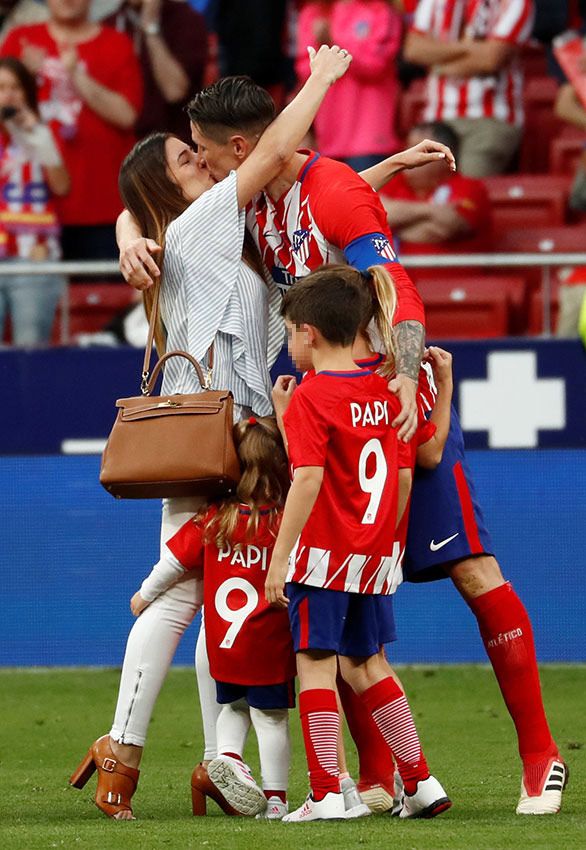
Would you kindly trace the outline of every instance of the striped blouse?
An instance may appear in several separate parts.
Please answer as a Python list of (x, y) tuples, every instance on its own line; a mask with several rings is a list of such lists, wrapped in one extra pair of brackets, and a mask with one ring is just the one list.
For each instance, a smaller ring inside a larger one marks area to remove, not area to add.
[[(161, 316), (167, 332), (167, 350), (185, 350), (194, 356), (206, 371), (208, 349), (214, 340), (214, 356), (213, 389), (231, 389), (237, 407), (248, 408), (258, 415), (272, 414), (270, 368), (275, 361), (284, 341), (284, 326), (280, 314), (280, 293), (271, 279), (264, 280), (243, 262), (242, 255), (246, 212), (238, 208), (236, 172), (231, 172), (229, 176), (204, 193), (167, 228), (161, 295)], [(163, 394), (199, 392), (200, 385), (193, 367), (184, 359), (175, 358), (166, 365), (162, 388)]]

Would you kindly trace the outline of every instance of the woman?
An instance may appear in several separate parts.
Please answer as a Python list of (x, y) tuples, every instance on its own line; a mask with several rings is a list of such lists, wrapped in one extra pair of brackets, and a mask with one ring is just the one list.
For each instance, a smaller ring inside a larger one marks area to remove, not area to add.
[[(64, 195), (69, 191), (70, 179), (49, 127), (42, 123), (39, 115), (35, 79), (20, 61), (12, 57), (0, 58), (0, 258), (14, 262), (40, 262), (60, 259), (59, 224), (51, 195)], [(57, 306), (66, 284), (65, 278), (60, 275), (12, 275), (0, 277), (0, 339), (7, 316), (11, 319), (13, 344), (20, 347), (48, 344)]]
[[(216, 184), (191, 148), (174, 137), (157, 133), (137, 145), (123, 164), (119, 185), (125, 206), (147, 236), (162, 245), (161, 324), (156, 338), (159, 350), (185, 349), (206, 365), (210, 346), (214, 343), (213, 386), (228, 388), (234, 393), (236, 417), (271, 413), (269, 368), (284, 342), (277, 290), (268, 287), (247, 248), (242, 259), (246, 205), (265, 183), (274, 178), (305, 135), (330, 85), (344, 73), (352, 59), (345, 50), (324, 47), (312, 52), (312, 75), (297, 97), (266, 131), (241, 168)], [(106, 815), (119, 819), (132, 819), (131, 798), (138, 780), (138, 768), (153, 706), (181, 636), (201, 606), (200, 580), (188, 575), (153, 602), (132, 627), (127, 646), (112, 733), (98, 740), (70, 782), (81, 788), (96, 767), (99, 773), (96, 803)], [(206, 665), (204, 641), (198, 641), (200, 698), (204, 711), (205, 759), (214, 758), (216, 709), (214, 680), (201, 674)], [(169, 499), (164, 501), (161, 535), (161, 556), (167, 554), (166, 543), (202, 504), (196, 499)], [(190, 365), (171, 361), (163, 379), (163, 393), (196, 392), (200, 386)]]

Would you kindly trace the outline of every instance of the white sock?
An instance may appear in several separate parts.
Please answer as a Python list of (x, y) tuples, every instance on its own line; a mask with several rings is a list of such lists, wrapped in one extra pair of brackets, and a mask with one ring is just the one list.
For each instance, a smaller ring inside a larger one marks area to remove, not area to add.
[(218, 754), (234, 753), (242, 758), (251, 723), (251, 710), (244, 699), (240, 699), (235, 702), (223, 705), (218, 718), (216, 730), (217, 732)]
[(257, 737), (261, 769), (263, 790), (272, 790), (287, 791), (290, 760), (289, 709), (277, 709), (263, 710), (250, 707), (250, 717)]
[(204, 749), (203, 760), (207, 761), (215, 758), (218, 753), (216, 730), (218, 718), (222, 707), (216, 701), (216, 684), (210, 673), (205, 637), (204, 611), (202, 609), (202, 619), (195, 652), (195, 664), (204, 736)]

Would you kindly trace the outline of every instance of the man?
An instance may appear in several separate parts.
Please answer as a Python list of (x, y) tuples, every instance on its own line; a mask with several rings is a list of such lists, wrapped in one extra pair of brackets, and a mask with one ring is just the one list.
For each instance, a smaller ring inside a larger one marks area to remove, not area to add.
[(521, 138), (523, 122), (522, 88), (523, 78), (517, 59), (518, 48), (530, 38), (534, 16), (533, 0), (443, 0), (422, 0), (417, 7), (412, 27), (406, 38), (404, 53), (406, 60), (429, 68), (427, 80), (427, 101), (424, 117), (426, 121), (440, 120), (450, 124), (461, 140), (459, 167), (461, 172), (472, 177), (481, 177), (504, 172), (515, 154)]
[(168, 131), (182, 138), (187, 137), (184, 110), (187, 103), (202, 86), (208, 53), (207, 32), (203, 16), (197, 12), (184, 0), (126, 0), (117, 12), (105, 19), (105, 23), (128, 35), (134, 43), (140, 63), (145, 88), (143, 109), (139, 116), (135, 130), (139, 138), (155, 131)]
[[(465, 253), (488, 250), (490, 246), (491, 212), (490, 200), (483, 182), (451, 171), (439, 160), (413, 171), (401, 173), (381, 190), (381, 199), (393, 232), (399, 240), (402, 254), (445, 253)], [(451, 127), (441, 121), (413, 126), (408, 136), (408, 145), (415, 145), (426, 137), (449, 145), (458, 160), (458, 138)]]
[(22, 60), (39, 79), (39, 103), (43, 119), (51, 125), (58, 140), (71, 178), (71, 191), (63, 198), (57, 199), (59, 217), (63, 227), (62, 233), (63, 251), (66, 259), (82, 258), (93, 259), (115, 257), (114, 223), (120, 209), (117, 181), (119, 166), (134, 142), (133, 128), (142, 102), (142, 87), (140, 71), (130, 40), (124, 35), (89, 20), (90, 0), (48, 0), (50, 19), (45, 23), (17, 27), (10, 31), (0, 50), (1, 55), (12, 55)]

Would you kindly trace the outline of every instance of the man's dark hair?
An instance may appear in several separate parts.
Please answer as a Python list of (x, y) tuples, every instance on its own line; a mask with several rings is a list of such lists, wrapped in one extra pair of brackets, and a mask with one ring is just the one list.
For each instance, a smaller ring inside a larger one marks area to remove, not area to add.
[(446, 123), (439, 121), (432, 121), (430, 122), (422, 122), (415, 125), (411, 128), (411, 132), (417, 132), (434, 141), (441, 142), (449, 147), (457, 160), (458, 159), (460, 142), (457, 133)]
[(342, 346), (351, 345), (354, 340), (361, 325), (362, 318), (370, 307), (372, 297), (360, 273), (356, 269), (342, 265), (330, 265), (321, 267), (291, 287), (284, 296), (282, 308), (282, 315), (295, 325), (309, 324), (317, 328), (328, 342)]
[(275, 105), (269, 93), (247, 76), (232, 76), (223, 78), (196, 94), (187, 107), (187, 111), (191, 121), (200, 128), (203, 133), (219, 143), (225, 143), (232, 132), (241, 132), (250, 135), (260, 135), (275, 117)]

